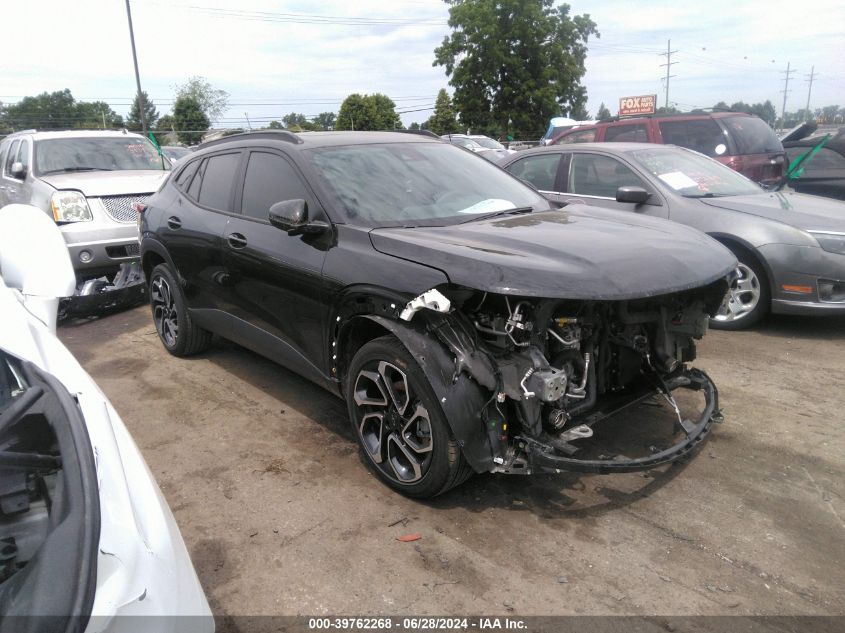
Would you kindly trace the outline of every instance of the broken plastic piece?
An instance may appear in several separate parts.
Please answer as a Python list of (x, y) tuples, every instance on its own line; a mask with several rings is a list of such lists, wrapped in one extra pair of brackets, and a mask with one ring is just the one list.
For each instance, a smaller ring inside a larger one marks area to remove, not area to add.
[(415, 313), (423, 309), (429, 309), (443, 313), (448, 313), (451, 308), (451, 301), (436, 289), (430, 289), (407, 303), (400, 315), (400, 319), (406, 321), (410, 321)]
[(396, 539), (401, 542), (411, 542), (416, 541), (422, 539), (421, 534), (417, 533), (409, 534), (401, 536)]

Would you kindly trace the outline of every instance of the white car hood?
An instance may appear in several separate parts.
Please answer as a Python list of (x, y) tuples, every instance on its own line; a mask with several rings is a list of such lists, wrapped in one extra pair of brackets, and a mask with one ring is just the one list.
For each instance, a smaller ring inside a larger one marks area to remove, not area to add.
[(77, 172), (45, 175), (40, 178), (57, 189), (63, 190), (68, 189), (79, 190), (87, 197), (94, 197), (156, 192), (164, 178), (171, 172), (167, 170), (122, 170), (120, 171), (101, 171)]
[[(92, 615), (85, 632), (116, 631), (172, 632), (186, 630), (206, 633), (215, 629), (206, 599), (173, 516), (141, 454), (122, 421), (106, 397), (67, 349), (46, 326), (23, 307), (18, 291), (7, 288), (0, 277), (0, 348), (37, 366), (57, 378), (77, 400), (85, 420), (96, 462), (101, 514), (100, 535), (97, 565), (97, 583)], [(169, 616), (149, 618), (114, 618), (126, 616)], [(176, 616), (204, 616), (180, 619)]]

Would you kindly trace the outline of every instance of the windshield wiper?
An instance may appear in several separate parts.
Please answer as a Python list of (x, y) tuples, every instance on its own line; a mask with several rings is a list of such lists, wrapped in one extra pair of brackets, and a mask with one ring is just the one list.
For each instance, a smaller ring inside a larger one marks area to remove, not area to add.
[(47, 175), (57, 173), (67, 173), (71, 172), (92, 171), (113, 171), (109, 168), (98, 167), (82, 166), (78, 166), (76, 167), (68, 167), (41, 172), (41, 175)]
[(463, 224), (475, 221), (493, 218), (494, 217), (509, 215), (516, 215), (534, 212), (534, 208), (530, 206), (524, 207), (516, 207), (509, 209), (483, 214), (475, 215), (466, 220), (458, 223)]
[(707, 193), (695, 194), (681, 194), (686, 198), (698, 199), (705, 198), (714, 198), (720, 196), (711, 192), (705, 192)]

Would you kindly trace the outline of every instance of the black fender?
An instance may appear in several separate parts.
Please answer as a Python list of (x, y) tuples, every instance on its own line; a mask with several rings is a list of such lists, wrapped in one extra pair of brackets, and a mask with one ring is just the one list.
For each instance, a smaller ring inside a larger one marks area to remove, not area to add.
[(413, 356), (424, 372), (437, 398), (450, 428), (470, 466), (477, 472), (487, 472), (493, 469), (493, 455), (482, 417), (482, 411), (492, 395), (463, 372), (455, 376), (456, 363), (441, 343), (432, 336), (411, 326), (377, 315), (360, 315), (377, 323), (396, 336)]
[(140, 246), (142, 269), (146, 280), (148, 283), (145, 261), (150, 253), (154, 253), (163, 259), (178, 278), (180, 282), (184, 284), (183, 280), (169, 253), (164, 245), (154, 238), (145, 236), (141, 238)]

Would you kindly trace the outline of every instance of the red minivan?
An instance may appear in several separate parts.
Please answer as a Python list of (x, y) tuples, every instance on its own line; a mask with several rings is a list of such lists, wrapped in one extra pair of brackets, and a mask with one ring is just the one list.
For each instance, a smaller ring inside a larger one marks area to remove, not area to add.
[(749, 114), (734, 112), (712, 112), (714, 113), (661, 115), (604, 120), (592, 125), (575, 127), (555, 137), (551, 144), (591, 142), (643, 142), (676, 145), (694, 150), (713, 158), (763, 185), (778, 183), (783, 174), (785, 166), (785, 153), (782, 145), (772, 129), (762, 119)]

